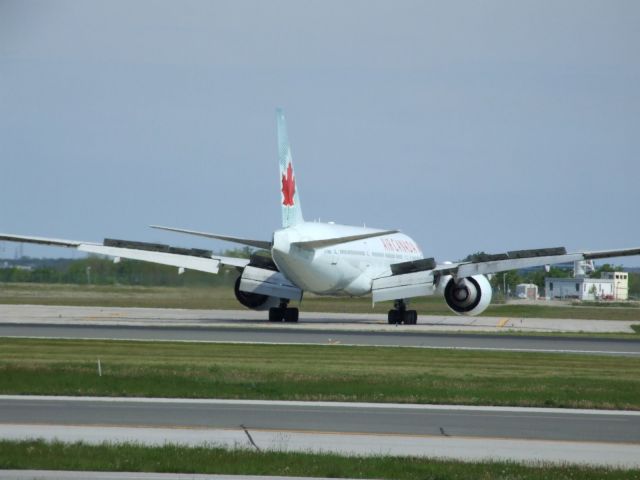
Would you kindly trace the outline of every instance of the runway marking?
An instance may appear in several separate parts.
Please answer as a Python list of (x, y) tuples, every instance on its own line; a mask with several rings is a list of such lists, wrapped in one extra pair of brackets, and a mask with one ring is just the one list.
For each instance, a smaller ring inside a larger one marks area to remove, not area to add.
[(367, 408), (376, 409), (434, 410), (471, 411), (521, 413), (536, 413), (582, 415), (635, 416), (640, 416), (640, 411), (632, 410), (608, 410), (529, 407), (457, 405), (385, 403), (347, 402), (264, 400), (220, 399), (195, 399), (144, 397), (108, 397), (25, 395), (0, 395), (0, 401), (24, 401), (81, 402), (126, 403), (186, 404), (235, 405), (262, 406), (337, 407), (355, 409)]
[(481, 347), (442, 346), (416, 345), (374, 344), (327, 343), (305, 342), (247, 341), (196, 340), (192, 339), (187, 340), (179, 339), (147, 339), (102, 337), (75, 337), (43, 336), (0, 336), (0, 338), (39, 339), (69, 340), (112, 341), (145, 342), (186, 343), (193, 343), (243, 345), (268, 345), (303, 346), (313, 345), (330, 347), (334, 346), (357, 347), (400, 348), (476, 351), (496, 351), (530, 353), (588, 354), (595, 355), (634, 356), (640, 356), (640, 352), (626, 351), (553, 349), (519, 348)]
[(510, 319), (508, 318), (503, 318), (498, 322), (497, 327), (503, 328), (501, 327), (503, 327), (508, 323)]

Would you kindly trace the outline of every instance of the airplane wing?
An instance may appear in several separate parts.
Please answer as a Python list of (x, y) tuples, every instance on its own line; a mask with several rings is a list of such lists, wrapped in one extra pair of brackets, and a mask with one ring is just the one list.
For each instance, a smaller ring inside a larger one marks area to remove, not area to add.
[(436, 266), (434, 271), (443, 274), (449, 274), (459, 277), (466, 277), (481, 274), (489, 274), (518, 269), (587, 260), (617, 257), (640, 255), (640, 248), (633, 248), (613, 250), (567, 253), (564, 247), (552, 248), (512, 251), (506, 253), (480, 256), (476, 261), (464, 262), (453, 264), (441, 264)]
[(4, 234), (0, 233), (0, 240), (24, 243), (29, 243), (74, 248), (83, 252), (108, 256), (118, 259), (122, 258), (143, 261), (210, 273), (218, 273), (220, 265), (225, 265), (242, 268), (249, 263), (248, 259), (221, 256), (215, 255), (210, 251), (198, 249), (190, 249), (171, 247), (167, 245), (123, 240), (105, 239), (103, 243), (87, 242), (39, 237)]
[(564, 247), (550, 248), (512, 251), (499, 254), (485, 254), (472, 261), (437, 264), (433, 258), (424, 259), (391, 265), (389, 272), (373, 280), (372, 291), (374, 302), (404, 298), (408, 298), (432, 294), (442, 276), (450, 275), (459, 278), (497, 273), (510, 270), (587, 260), (640, 255), (640, 248), (631, 248), (625, 249), (568, 253)]

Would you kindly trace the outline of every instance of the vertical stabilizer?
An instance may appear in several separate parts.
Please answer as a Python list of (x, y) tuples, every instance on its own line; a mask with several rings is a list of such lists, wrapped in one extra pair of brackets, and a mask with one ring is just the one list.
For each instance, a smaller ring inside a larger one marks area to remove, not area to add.
[(285, 119), (282, 109), (277, 109), (277, 123), (278, 147), (280, 171), (281, 193), (282, 227), (285, 228), (304, 222), (298, 194), (297, 179), (294, 172), (291, 151), (289, 143)]

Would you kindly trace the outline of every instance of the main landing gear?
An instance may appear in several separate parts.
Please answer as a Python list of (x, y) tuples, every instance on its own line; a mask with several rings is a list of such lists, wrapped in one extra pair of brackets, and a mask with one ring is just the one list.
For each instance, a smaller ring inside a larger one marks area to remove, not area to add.
[(279, 307), (269, 308), (269, 322), (298, 322), (299, 312), (298, 308), (288, 308), (288, 299), (281, 299)]
[(395, 301), (394, 305), (394, 309), (388, 311), (388, 324), (398, 324), (413, 325), (417, 324), (417, 310), (407, 310), (407, 306), (404, 300), (400, 299)]

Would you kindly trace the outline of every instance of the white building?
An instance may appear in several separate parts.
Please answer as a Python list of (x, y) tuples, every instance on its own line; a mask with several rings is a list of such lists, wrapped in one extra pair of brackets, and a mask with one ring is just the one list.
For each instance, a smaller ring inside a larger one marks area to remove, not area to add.
[(628, 300), (628, 281), (629, 281), (627, 272), (603, 272), (602, 275), (604, 279), (610, 279), (614, 281), (614, 299), (619, 300)]
[(594, 300), (628, 300), (628, 274), (625, 272), (603, 272), (603, 278), (545, 278), (545, 295), (546, 299), (565, 299)]
[(523, 284), (525, 283), (516, 285), (516, 297), (520, 299), (524, 299), (537, 300), (538, 298), (538, 286), (534, 284)]

